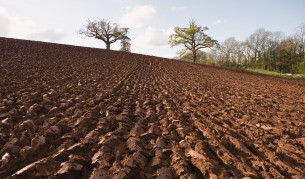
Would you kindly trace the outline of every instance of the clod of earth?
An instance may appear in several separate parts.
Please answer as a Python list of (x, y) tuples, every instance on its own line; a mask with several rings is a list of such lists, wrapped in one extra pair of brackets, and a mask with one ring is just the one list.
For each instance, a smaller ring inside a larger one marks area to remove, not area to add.
[(242, 70), (196, 64), (137, 54), (39, 42), (0, 38), (0, 133), (0, 178), (183, 178), (305, 178), (305, 109), (304, 82), (273, 77)]

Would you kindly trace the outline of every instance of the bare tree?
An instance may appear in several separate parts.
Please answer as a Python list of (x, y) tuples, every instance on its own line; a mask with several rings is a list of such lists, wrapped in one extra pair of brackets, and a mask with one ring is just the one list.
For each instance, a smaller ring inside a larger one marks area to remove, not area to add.
[(298, 43), (299, 43), (300, 49), (300, 53), (304, 61), (305, 59), (305, 23), (302, 23), (302, 24), (298, 26), (296, 30), (295, 37)]
[(87, 23), (83, 29), (79, 29), (78, 33), (84, 35), (88, 37), (93, 37), (97, 39), (102, 40), (106, 45), (106, 49), (109, 50), (110, 50), (110, 45), (116, 41), (124, 39), (129, 38), (127, 35), (129, 29), (127, 28), (121, 28), (116, 24), (115, 23), (112, 25), (111, 26), (110, 21), (104, 20), (98, 20), (90, 21), (88, 18)]
[(272, 35), (271, 32), (267, 31), (263, 28), (259, 28), (248, 38), (247, 43), (249, 46), (251, 48), (253, 57), (251, 58), (250, 63), (251, 65), (255, 65), (257, 67), (264, 67), (266, 66), (265, 61), (268, 59), (265, 59), (267, 50), (267, 43), (271, 36)]
[(236, 41), (234, 37), (232, 37), (227, 39), (220, 45), (220, 49), (219, 47), (221, 54), (222, 52), (223, 59), (224, 57), (223, 61), (226, 66), (231, 66), (235, 60), (234, 56), (235, 50), (235, 48), (238, 42)]

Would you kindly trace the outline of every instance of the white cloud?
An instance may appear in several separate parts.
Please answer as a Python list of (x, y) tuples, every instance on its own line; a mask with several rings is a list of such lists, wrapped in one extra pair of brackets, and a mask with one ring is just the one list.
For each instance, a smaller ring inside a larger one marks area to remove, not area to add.
[(171, 11), (181, 11), (186, 9), (187, 8), (183, 6), (181, 7), (171, 7)]
[(0, 36), (7, 36), (11, 28), (11, 22), (10, 17), (6, 10), (4, 8), (0, 7)]
[[(132, 27), (141, 27), (145, 25), (151, 21), (155, 15), (156, 14), (156, 10), (153, 7), (145, 5), (146, 6), (142, 6), (134, 7), (133, 10), (127, 13), (121, 18), (120, 23), (125, 26)], [(131, 8), (126, 8), (129, 9)]]
[(168, 28), (167, 31), (168, 36), (169, 36), (175, 32), (174, 29), (176, 27), (170, 27), (172, 28)]
[(219, 25), (223, 23), (223, 21), (221, 20), (216, 20), (214, 23), (214, 25)]
[(151, 46), (166, 46), (168, 45), (169, 35), (173, 33), (173, 29), (175, 28), (170, 28), (166, 30), (164, 29), (159, 29), (151, 27), (147, 27), (149, 28), (146, 28), (145, 33), (141, 36), (136, 39), (135, 42), (136, 43), (140, 45)]
[(11, 22), (11, 28), (8, 34), (9, 37), (18, 38), (26, 38), (35, 31), (36, 27), (35, 23), (30, 19), (23, 17), (15, 16), (10, 18)]
[(44, 41), (48, 41), (52, 42), (59, 41), (64, 38), (66, 34), (56, 29), (49, 29), (42, 31), (38, 31), (35, 22), (30, 19), (26, 17), (16, 16), (11, 16), (4, 8), (0, 7), (0, 36), (14, 38), (26, 39)]
[(132, 9), (132, 7), (130, 6), (127, 6), (120, 8), (126, 11), (128, 11)]
[(39, 32), (34, 32), (29, 35), (28, 38), (33, 40), (48, 41), (59, 41), (65, 37), (66, 35), (65, 33), (60, 30), (56, 29), (49, 29)]

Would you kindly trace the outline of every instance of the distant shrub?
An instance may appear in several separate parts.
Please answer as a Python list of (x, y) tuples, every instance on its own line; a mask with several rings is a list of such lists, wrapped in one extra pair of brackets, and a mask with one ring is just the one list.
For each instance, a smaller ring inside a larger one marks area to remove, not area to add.
[(299, 74), (300, 73), (305, 74), (305, 61), (304, 61), (300, 63), (298, 67)]

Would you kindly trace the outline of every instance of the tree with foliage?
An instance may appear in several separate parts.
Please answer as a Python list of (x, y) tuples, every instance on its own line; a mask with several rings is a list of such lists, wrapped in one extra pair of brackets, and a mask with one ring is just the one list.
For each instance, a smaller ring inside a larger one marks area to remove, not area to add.
[[(126, 52), (131, 52), (131, 45), (130, 41), (131, 39), (130, 38), (126, 36), (125, 38), (121, 39), (121, 49), (119, 50)], [(123, 28), (124, 31), (127, 31), (128, 34), (128, 28)]]
[(130, 38), (127, 36), (129, 28), (121, 28), (116, 24), (115, 23), (112, 25), (111, 26), (110, 21), (104, 20), (98, 20), (90, 21), (88, 18), (87, 24), (83, 29), (79, 29), (78, 33), (84, 35), (88, 37), (93, 37), (97, 39), (102, 40), (106, 45), (106, 49), (109, 50), (110, 50), (110, 45), (115, 42), (119, 40)]
[(130, 39), (128, 38), (121, 40), (120, 44), (121, 42), (121, 49), (119, 50), (126, 52), (131, 52), (131, 46)]
[(218, 45), (218, 42), (210, 37), (203, 32), (209, 29), (205, 25), (204, 27), (198, 26), (194, 20), (189, 21), (189, 27), (185, 28), (175, 27), (174, 30), (174, 34), (170, 35), (170, 38), (169, 43), (172, 47), (180, 45), (184, 45), (184, 49), (179, 53), (183, 54), (189, 51), (192, 53), (193, 62), (196, 62), (198, 56), (197, 52), (201, 49), (206, 48), (211, 48)]
[(294, 35), (286, 37), (282, 32), (269, 32), (262, 28), (257, 29), (254, 33), (249, 36), (246, 40), (241, 42), (237, 41), (233, 38), (229, 38), (220, 44), (219, 48), (214, 49), (210, 51), (204, 63), (211, 63), (217, 65), (230, 67), (245, 68), (260, 69), (279, 72), (296, 74), (297, 73), (305, 73), (305, 22), (296, 28), (296, 32)]

